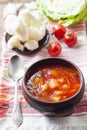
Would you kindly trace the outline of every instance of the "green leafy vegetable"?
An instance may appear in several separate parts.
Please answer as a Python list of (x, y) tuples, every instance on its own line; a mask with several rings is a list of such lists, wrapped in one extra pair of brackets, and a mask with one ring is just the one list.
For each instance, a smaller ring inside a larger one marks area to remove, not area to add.
[(37, 0), (36, 3), (38, 9), (43, 11), (46, 16), (50, 19), (54, 21), (58, 21), (63, 24), (63, 25), (68, 26), (72, 24), (76, 23), (82, 20), (87, 20), (87, 0)]

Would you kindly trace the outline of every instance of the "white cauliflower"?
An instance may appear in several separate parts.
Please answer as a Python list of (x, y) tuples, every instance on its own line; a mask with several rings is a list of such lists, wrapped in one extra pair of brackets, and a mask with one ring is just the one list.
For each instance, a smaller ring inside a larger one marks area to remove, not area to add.
[(22, 9), (24, 10), (20, 11), (19, 16), (18, 16), (25, 25), (26, 26), (27, 26), (30, 36), (30, 38), (38, 41), (42, 39), (44, 36), (46, 32), (46, 20), (41, 12), (37, 11), (31, 11), (27, 9)]
[(7, 33), (11, 35), (14, 35), (15, 33), (15, 25), (17, 18), (17, 16), (15, 15), (8, 15), (5, 21), (5, 25)]
[(18, 16), (27, 27), (31, 26), (35, 26), (38, 22), (38, 20), (32, 15), (31, 11), (27, 9), (24, 9), (20, 11)]
[(23, 23), (20, 19), (18, 19), (15, 26), (15, 30), (16, 34), (21, 41), (24, 42), (28, 40), (29, 38), (29, 33), (28, 29)]
[(17, 48), (22, 51), (24, 50), (24, 45), (21, 44), (21, 42), (15, 34), (14, 36), (13, 36), (9, 39), (7, 44), (10, 49)]
[(28, 50), (32, 50), (30, 51), (37, 49), (39, 46), (37, 41), (35, 40), (29, 40), (24, 44), (25, 48), (27, 48)]
[(44, 15), (42, 11), (37, 10), (33, 10), (32, 12), (31, 10), (32, 15), (38, 20), (38, 24), (43, 24), (43, 22), (45, 26), (46, 25), (48, 21), (48, 18)]
[(46, 30), (43, 26), (39, 28), (35, 27), (29, 27), (29, 30), (30, 38), (38, 41), (42, 39), (44, 36), (46, 32)]
[[(29, 50), (34, 50), (38, 48), (39, 46), (38, 41), (42, 39), (45, 36), (46, 32), (46, 26), (47, 20), (46, 18), (41, 12), (37, 11), (31, 11), (28, 9), (23, 9), (22, 11), (21, 9), (18, 16), (14, 15), (11, 15), (7, 17), (6, 22), (6, 29), (7, 31), (10, 35), (14, 35), (8, 40), (8, 47), (12, 49), (15, 48), (17, 48), (22, 51), (23, 51), (25, 47), (26, 48)], [(22, 41), (24, 44), (23, 46), (21, 43)]]

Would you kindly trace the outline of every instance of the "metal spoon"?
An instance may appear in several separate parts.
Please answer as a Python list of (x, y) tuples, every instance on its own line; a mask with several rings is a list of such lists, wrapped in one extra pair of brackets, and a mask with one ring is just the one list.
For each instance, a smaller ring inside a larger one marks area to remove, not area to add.
[(19, 56), (15, 55), (12, 57), (11, 58), (8, 65), (8, 74), (11, 79), (13, 79), (13, 80), (15, 84), (15, 88), (14, 101), (13, 113), (12, 118), (13, 118), (13, 122), (16, 126), (20, 126), (23, 121), (22, 113), (21, 112), (19, 103), (18, 90), (18, 80), (23, 76), (24, 72), (24, 70), (22, 62)]

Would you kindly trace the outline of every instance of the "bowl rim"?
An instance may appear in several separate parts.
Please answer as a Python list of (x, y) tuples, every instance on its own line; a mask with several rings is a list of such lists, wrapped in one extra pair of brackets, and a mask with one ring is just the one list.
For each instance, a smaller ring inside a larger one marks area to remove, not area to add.
[[(31, 98), (35, 101), (39, 102), (40, 103), (44, 103), (47, 104), (45, 103), (50, 104), (57, 104), (66, 103), (64, 102), (68, 103), (67, 102), (72, 100), (79, 94), (83, 87), (85, 83), (83, 74), (79, 67), (74, 63), (68, 60), (61, 58), (46, 58), (36, 61), (29, 66), (25, 72), (24, 77), (23, 75), (22, 86), (24, 90), (30, 98)], [(36, 98), (31, 94), (27, 91), (26, 86), (24, 82), (25, 78), (27, 73), (31, 68), (32, 67), (39, 63), (40, 62), (46, 61), (47, 60), (60, 60), (69, 64), (74, 67), (77, 71), (80, 79), (80, 87), (78, 91), (72, 96), (71, 97), (61, 101), (56, 102), (52, 102), (41, 100)]]

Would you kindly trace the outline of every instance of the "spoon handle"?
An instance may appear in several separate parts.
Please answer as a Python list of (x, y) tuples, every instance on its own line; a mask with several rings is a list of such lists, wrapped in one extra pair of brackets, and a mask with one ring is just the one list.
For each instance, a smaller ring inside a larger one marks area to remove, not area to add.
[(15, 82), (15, 90), (14, 101), (13, 114), (12, 116), (13, 122), (16, 126), (20, 126), (23, 121), (23, 117), (21, 111), (19, 102), (18, 89), (18, 82)]

